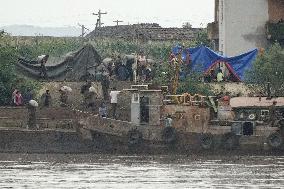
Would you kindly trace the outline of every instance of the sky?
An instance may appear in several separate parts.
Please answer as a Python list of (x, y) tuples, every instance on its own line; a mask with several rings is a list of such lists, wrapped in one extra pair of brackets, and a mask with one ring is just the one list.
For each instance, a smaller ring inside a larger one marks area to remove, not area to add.
[(94, 29), (97, 17), (91, 14), (96, 12), (100, 9), (108, 14), (102, 16), (102, 22), (106, 25), (115, 25), (114, 20), (121, 20), (125, 22), (119, 24), (149, 23), (157, 23), (164, 27), (181, 27), (183, 22), (190, 22), (195, 27), (205, 27), (207, 23), (214, 21), (214, 0), (176, 0), (174, 1), (160, 0), (82, 0), (0, 0), (0, 26), (11, 25), (32, 25), (46, 27), (76, 26), (80, 23), (91, 29)]

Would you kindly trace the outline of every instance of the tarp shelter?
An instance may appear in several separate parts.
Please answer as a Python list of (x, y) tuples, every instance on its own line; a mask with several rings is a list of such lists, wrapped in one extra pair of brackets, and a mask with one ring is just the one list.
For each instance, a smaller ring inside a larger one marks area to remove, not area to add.
[(188, 53), (190, 56), (190, 63), (189, 65), (192, 71), (207, 73), (209, 72), (212, 67), (213, 69), (215, 65), (219, 63), (224, 63), (229, 71), (233, 74), (234, 74), (235, 78), (240, 81), (244, 80), (244, 74), (246, 70), (250, 70), (252, 67), (253, 62), (258, 54), (258, 50), (256, 49), (253, 50), (235, 57), (229, 57), (223, 56), (204, 46), (200, 46), (195, 48), (182, 48), (181, 46), (177, 46), (172, 49), (172, 53), (176, 55), (178, 55), (181, 51), (182, 57), (182, 59), (185, 63)]
[[(94, 77), (96, 72), (96, 68), (102, 63), (100, 55), (97, 52), (92, 45), (88, 44), (79, 50), (68, 55), (62, 62), (52, 65), (46, 65), (47, 71), (48, 79), (57, 80), (77, 81), (84, 80), (91, 77)], [(41, 70), (40, 64), (36, 64), (35, 65), (36, 61), (29, 61), (19, 57), (18, 63), (16, 65), (19, 72), (28, 77), (33, 78), (40, 78), (39, 74)]]

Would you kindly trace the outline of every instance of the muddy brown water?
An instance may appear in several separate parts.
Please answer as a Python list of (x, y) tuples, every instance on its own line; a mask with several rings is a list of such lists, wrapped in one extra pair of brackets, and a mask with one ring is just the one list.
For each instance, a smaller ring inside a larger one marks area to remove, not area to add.
[(169, 155), (152, 155), (142, 156), (113, 155), (73, 154), (0, 154), (0, 188), (124, 188), (153, 188), (157, 189), (188, 188), (284, 188), (284, 156), (222, 156), (218, 155), (201, 156)]

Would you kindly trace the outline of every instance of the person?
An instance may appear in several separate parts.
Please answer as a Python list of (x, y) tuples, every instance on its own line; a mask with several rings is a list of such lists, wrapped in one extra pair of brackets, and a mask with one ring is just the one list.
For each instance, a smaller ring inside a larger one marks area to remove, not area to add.
[(40, 56), (39, 57), (39, 61), (41, 70), (39, 74), (39, 76), (45, 79), (46, 79), (48, 78), (46, 66), (46, 63), (49, 57), (49, 55), (42, 55)]
[(228, 92), (227, 91), (223, 97), (222, 96), (222, 101), (223, 101), (225, 105), (230, 105), (230, 93)]
[(108, 117), (107, 116), (107, 108), (104, 102), (102, 102), (99, 108), (99, 115), (104, 118)]
[(50, 107), (51, 103), (51, 98), (52, 100), (51, 93), (50, 95), (49, 90), (45, 90), (47, 91), (42, 95), (41, 99), (43, 100), (43, 106), (46, 107)]
[(117, 96), (120, 92), (121, 91), (117, 91), (116, 87), (113, 87), (113, 89), (110, 93), (110, 99), (112, 111), (112, 117), (115, 118), (116, 118), (117, 101)]
[(16, 106), (20, 106), (23, 105), (23, 98), (20, 92), (20, 91), (17, 90), (15, 96), (15, 104)]
[(276, 109), (277, 101), (273, 101), (273, 102), (269, 109), (270, 121), (272, 128), (274, 126), (276, 119)]
[(172, 121), (173, 121), (171, 117), (171, 115), (167, 115), (167, 117), (165, 119), (165, 127), (171, 127), (172, 125)]
[(28, 120), (27, 125), (28, 129), (35, 129), (36, 127), (36, 108), (38, 105), (38, 104), (35, 100), (31, 100), (27, 103), (28, 115)]
[(28, 88), (26, 93), (24, 95), (24, 103), (26, 104), (30, 103), (28, 102), (33, 99), (33, 93), (31, 89), (29, 88)]
[(87, 105), (87, 101), (89, 90), (90, 86), (91, 88), (92, 82), (90, 81), (86, 81), (86, 83), (85, 84), (81, 86), (81, 90), (80, 93), (82, 94), (83, 98), (83, 103), (86, 107)]
[(148, 63), (145, 69), (145, 79), (146, 81), (150, 81), (151, 79), (151, 69), (149, 64)]
[(219, 69), (217, 76), (217, 82), (222, 82), (224, 80), (224, 76), (221, 69)]
[(95, 88), (91, 86), (87, 92), (85, 94), (85, 104), (86, 108), (92, 108), (90, 109), (95, 110), (95, 100), (97, 97), (96, 89)]
[(16, 103), (16, 98), (15, 97), (18, 90), (17, 88), (15, 89), (14, 90), (12, 94), (12, 105), (15, 105)]
[(103, 95), (104, 100), (108, 100), (108, 91), (110, 83), (110, 79), (108, 74), (106, 73), (108, 72), (103, 72), (101, 82), (102, 89)]
[(67, 91), (65, 91), (61, 89), (59, 89), (60, 97), (60, 106), (65, 107), (67, 106), (68, 96)]

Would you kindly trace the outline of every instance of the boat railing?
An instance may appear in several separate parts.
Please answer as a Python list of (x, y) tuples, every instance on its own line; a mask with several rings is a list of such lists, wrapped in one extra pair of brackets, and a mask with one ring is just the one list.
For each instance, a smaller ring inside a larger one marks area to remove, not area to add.
[(181, 105), (196, 106), (202, 106), (206, 105), (206, 101), (208, 97), (199, 94), (191, 95), (187, 93), (180, 95), (166, 95), (164, 100), (163, 101), (164, 104), (177, 104)]

